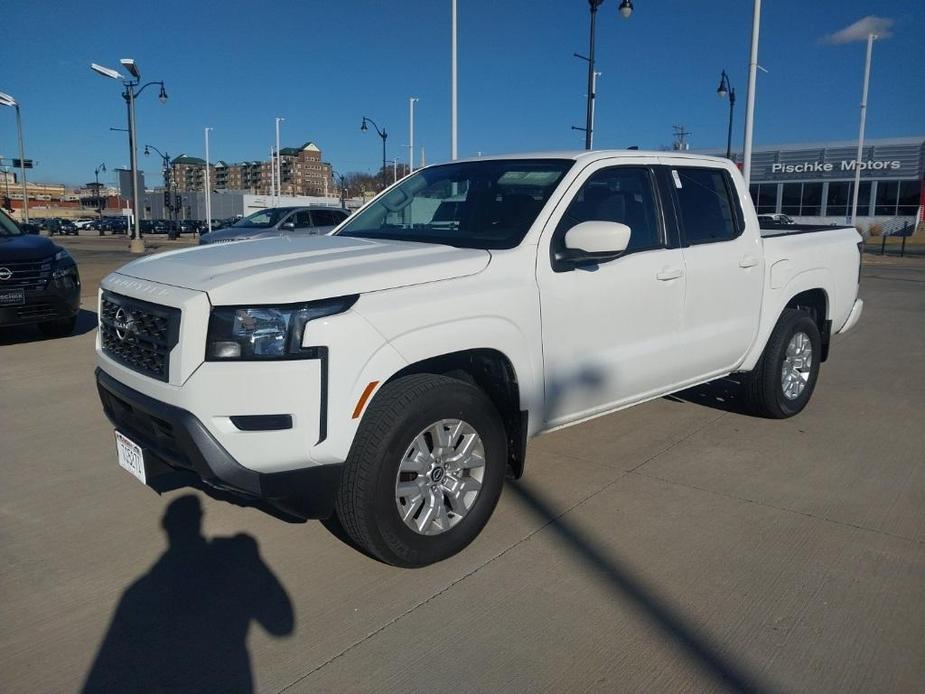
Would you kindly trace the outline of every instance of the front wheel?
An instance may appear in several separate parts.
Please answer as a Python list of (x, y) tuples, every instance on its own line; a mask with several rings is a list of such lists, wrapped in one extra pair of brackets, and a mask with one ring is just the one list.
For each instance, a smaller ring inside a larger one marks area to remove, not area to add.
[(479, 534), (491, 515), (500, 496), (507, 462), (507, 447), (503, 424), (492, 402), (478, 386), (439, 375), (423, 374), (403, 377), (386, 384), (372, 401), (361, 423), (347, 461), (337, 501), (337, 514), (350, 537), (367, 552), (390, 564), (408, 567), (425, 566), (447, 558), (461, 551)]
[(787, 309), (783, 313), (773, 331), (758, 363), (753, 371), (746, 374), (743, 383), (743, 395), (749, 409), (756, 415), (779, 419), (794, 416), (804, 408), (812, 396), (818, 377), (821, 352), (821, 338), (818, 326), (809, 314), (801, 310)]

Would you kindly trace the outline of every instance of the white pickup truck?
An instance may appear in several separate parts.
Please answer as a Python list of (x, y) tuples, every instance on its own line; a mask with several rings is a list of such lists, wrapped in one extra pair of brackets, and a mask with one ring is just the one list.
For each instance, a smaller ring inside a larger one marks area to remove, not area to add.
[(387, 563), (421, 566), (446, 558), (470, 543), (490, 519), (506, 474), (523, 475), (527, 439), (733, 373), (741, 374), (744, 399), (757, 415), (783, 419), (801, 411), (811, 396), (832, 335), (849, 330), (859, 318), (860, 235), (852, 228), (791, 226), (763, 236), (741, 175), (728, 160), (677, 153), (598, 151), (481, 158), (427, 167), (391, 186), (328, 236), (250, 240), (144, 256), (105, 278), (100, 289), (96, 379), (104, 410), (116, 428), (118, 462), (153, 488), (204, 483), (307, 519), (336, 516), (356, 543)]

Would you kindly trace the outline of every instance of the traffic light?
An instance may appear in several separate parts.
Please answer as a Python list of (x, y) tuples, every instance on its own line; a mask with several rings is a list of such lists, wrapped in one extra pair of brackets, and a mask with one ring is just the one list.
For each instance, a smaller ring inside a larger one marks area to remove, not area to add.
[(182, 208), (182, 197), (180, 194), (176, 194), (175, 197), (175, 208), (179, 210), (180, 209)]
[(25, 165), (24, 167), (20, 165), (21, 159), (12, 159), (12, 166), (15, 168), (25, 168), (29, 169), (33, 168), (33, 160), (29, 159), (24, 160)]
[(167, 210), (171, 208), (171, 196), (169, 191), (165, 190), (164, 193), (164, 206)]

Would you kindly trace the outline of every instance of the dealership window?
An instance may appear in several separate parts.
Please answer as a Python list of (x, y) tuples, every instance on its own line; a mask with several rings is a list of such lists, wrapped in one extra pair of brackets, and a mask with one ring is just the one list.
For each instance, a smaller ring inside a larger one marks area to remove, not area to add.
[(820, 182), (816, 183), (807, 183), (803, 184), (803, 189), (800, 216), (819, 216), (821, 212), (822, 195), (823, 183)]
[(750, 187), (750, 196), (758, 214), (773, 213), (777, 212), (777, 183), (766, 183), (764, 184), (752, 184)]
[[(853, 200), (853, 182), (844, 181), (842, 182), (830, 182), (828, 187), (826, 216), (848, 216), (851, 212)], [(862, 216), (867, 216), (869, 212), (871, 184), (868, 180), (861, 183), (858, 204), (858, 213)]]
[(785, 183), (782, 187), (781, 212), (793, 216), (800, 216), (800, 205), (802, 188), (802, 184), (798, 183)]
[(901, 181), (899, 185), (899, 193), (898, 200), (897, 215), (904, 216), (909, 216), (916, 215), (921, 202), (921, 181)]
[(878, 181), (876, 197), (875, 215), (880, 216), (894, 216), (896, 213), (896, 206), (899, 188), (899, 181)]

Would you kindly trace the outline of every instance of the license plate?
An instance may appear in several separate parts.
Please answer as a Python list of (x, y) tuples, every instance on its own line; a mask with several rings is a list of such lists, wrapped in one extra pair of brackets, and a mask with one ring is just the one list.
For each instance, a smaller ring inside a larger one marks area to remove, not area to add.
[(6, 289), (0, 290), (0, 305), (23, 305), (25, 302), (24, 288), (17, 288), (15, 289)]
[(119, 432), (115, 431), (115, 438), (119, 465), (129, 472), (145, 485), (146, 483), (146, 476), (142, 448)]

